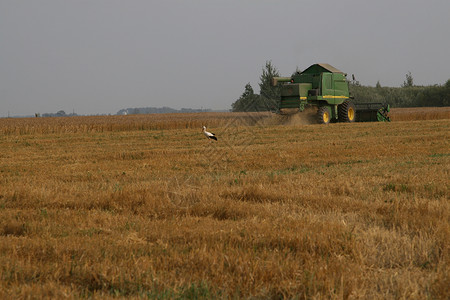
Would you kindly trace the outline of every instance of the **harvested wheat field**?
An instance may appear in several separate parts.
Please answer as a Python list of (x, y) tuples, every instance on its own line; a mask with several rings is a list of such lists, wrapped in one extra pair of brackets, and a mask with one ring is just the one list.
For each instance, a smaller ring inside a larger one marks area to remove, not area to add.
[[(449, 139), (450, 119), (411, 120), (399, 122), (310, 125), (271, 122), (272, 114), (215, 114), (157, 115), (0, 120), (0, 298), (112, 298), (117, 297), (169, 299), (176, 298), (246, 298), (353, 299), (358, 298), (381, 299), (448, 299), (450, 295), (450, 221), (449, 182), (450, 154)], [(202, 134), (202, 124), (217, 135), (219, 142), (210, 142)]]

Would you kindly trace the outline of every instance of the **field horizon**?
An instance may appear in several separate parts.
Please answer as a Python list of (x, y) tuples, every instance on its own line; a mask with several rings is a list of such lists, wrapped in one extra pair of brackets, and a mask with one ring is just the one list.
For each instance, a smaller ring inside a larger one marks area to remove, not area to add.
[[(324, 125), (309, 125), (308, 113), (287, 119), (268, 113), (214, 113), (54, 118), (0, 119), (0, 265), (1, 271), (0, 298), (149, 298), (153, 299), (244, 298), (354, 299), (359, 298), (416, 299), (448, 299), (450, 295), (450, 255), (449, 146), (450, 108), (415, 109), (392, 109), (390, 123), (340, 123)], [(218, 142), (209, 142), (200, 131), (203, 124), (218, 136)]]

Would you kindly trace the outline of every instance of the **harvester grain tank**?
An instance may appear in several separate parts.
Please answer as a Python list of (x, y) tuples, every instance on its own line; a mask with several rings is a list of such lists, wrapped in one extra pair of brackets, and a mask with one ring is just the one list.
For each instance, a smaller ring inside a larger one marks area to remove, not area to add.
[(328, 64), (314, 64), (302, 72), (298, 72), (290, 77), (273, 77), (273, 86), (281, 84), (281, 96), (279, 110), (281, 114), (290, 114), (302, 111), (308, 106), (317, 106), (317, 121), (324, 124), (337, 121), (342, 122), (367, 121), (389, 121), (387, 114), (389, 110), (389, 106), (384, 106), (379, 103), (362, 103), (355, 105), (350, 97), (348, 83), (346, 79), (346, 74), (339, 70)]

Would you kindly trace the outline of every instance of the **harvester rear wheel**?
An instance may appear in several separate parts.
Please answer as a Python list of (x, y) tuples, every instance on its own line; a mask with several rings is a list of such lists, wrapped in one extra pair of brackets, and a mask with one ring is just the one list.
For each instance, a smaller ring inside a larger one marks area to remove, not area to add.
[(331, 119), (331, 115), (330, 110), (327, 106), (322, 106), (318, 108), (317, 115), (317, 119), (319, 124), (327, 124), (329, 123)]
[(347, 100), (342, 103), (342, 104), (338, 106), (338, 118), (340, 122), (354, 122), (356, 118), (356, 111), (355, 106), (351, 101)]

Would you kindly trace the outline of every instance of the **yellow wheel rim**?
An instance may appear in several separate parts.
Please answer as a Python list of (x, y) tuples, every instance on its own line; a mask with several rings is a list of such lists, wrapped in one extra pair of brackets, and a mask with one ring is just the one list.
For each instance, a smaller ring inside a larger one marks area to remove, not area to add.
[(355, 116), (355, 114), (354, 109), (351, 107), (348, 109), (348, 117), (351, 122), (354, 118)]
[(328, 123), (330, 119), (329, 112), (326, 111), (325, 113), (324, 111), (323, 118), (324, 123)]

